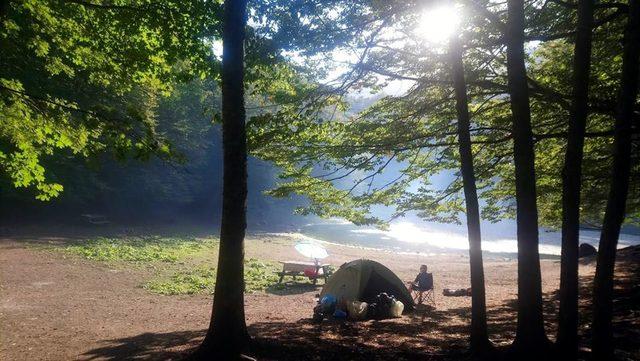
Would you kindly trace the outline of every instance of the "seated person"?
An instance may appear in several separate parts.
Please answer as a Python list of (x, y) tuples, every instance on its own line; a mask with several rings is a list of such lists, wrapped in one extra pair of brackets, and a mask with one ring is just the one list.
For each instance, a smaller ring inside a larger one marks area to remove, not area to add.
[(429, 290), (433, 288), (433, 275), (427, 272), (427, 265), (420, 265), (420, 273), (416, 276), (415, 280), (411, 284), (411, 290), (420, 291), (425, 291)]

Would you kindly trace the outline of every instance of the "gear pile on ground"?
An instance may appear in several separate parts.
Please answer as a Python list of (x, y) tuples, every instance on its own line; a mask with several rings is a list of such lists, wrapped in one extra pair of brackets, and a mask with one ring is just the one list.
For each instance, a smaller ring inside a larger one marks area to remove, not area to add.
[(374, 302), (369, 303), (357, 301), (349, 301), (341, 300), (339, 303), (333, 295), (327, 295), (323, 297), (314, 308), (313, 320), (316, 322), (322, 322), (325, 318), (358, 320), (371, 319), (377, 319), (377, 320), (396, 317), (401, 317), (405, 305), (400, 301), (396, 300), (395, 296), (383, 292), (374, 297)]
[(383, 292), (377, 295), (374, 302), (368, 305), (367, 313), (367, 317), (371, 319), (381, 319), (390, 318), (391, 313), (391, 309), (396, 300), (394, 296)]

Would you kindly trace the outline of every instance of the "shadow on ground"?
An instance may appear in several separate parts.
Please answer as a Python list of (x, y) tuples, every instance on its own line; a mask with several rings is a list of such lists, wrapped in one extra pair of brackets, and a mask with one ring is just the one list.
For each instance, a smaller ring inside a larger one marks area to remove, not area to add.
[(272, 294), (280, 296), (298, 294), (302, 294), (314, 291), (320, 292), (324, 284), (317, 284), (307, 283), (288, 282), (284, 283), (277, 283), (270, 286), (266, 289), (266, 292)]
[(206, 330), (199, 330), (195, 331), (185, 331), (166, 333), (145, 333), (132, 337), (103, 341), (104, 346), (89, 351), (81, 356), (82, 359), (89, 360), (97, 359), (104, 360), (179, 360), (183, 358), (186, 350), (191, 349), (197, 346), (206, 332)]
[[(468, 327), (470, 316), (470, 308), (440, 310), (420, 309), (400, 319), (359, 322), (324, 322), (319, 325), (305, 318), (296, 322), (257, 322), (248, 327), (255, 340), (250, 354), (261, 360), (455, 360), (468, 359)], [(640, 359), (640, 261), (640, 246), (620, 252), (616, 272), (616, 282), (614, 308), (614, 331), (618, 359)], [(88, 352), (84, 356), (109, 360), (132, 359), (164, 360), (175, 359), (188, 355), (197, 345), (205, 334), (205, 330), (159, 334), (144, 334), (134, 337), (107, 341), (105, 346)], [(516, 300), (507, 300), (503, 304), (488, 309), (489, 329), (493, 343), (502, 348), (514, 340), (516, 325)], [(589, 328), (590, 318), (591, 278), (582, 277), (580, 294), (582, 346), (589, 348), (590, 340)], [(551, 339), (555, 336), (558, 303), (556, 291), (544, 295), (544, 307), (547, 332)]]

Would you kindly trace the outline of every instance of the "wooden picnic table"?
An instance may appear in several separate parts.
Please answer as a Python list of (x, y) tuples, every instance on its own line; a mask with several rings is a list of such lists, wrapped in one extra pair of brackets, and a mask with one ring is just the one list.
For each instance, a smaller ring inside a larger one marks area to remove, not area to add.
[[(330, 270), (329, 268), (330, 264), (322, 263), (309, 262), (299, 261), (279, 261), (283, 264), (283, 268), (281, 272), (277, 272), (278, 275), (280, 275), (279, 283), (282, 283), (284, 276), (292, 276), (295, 281), (297, 276), (303, 276), (307, 277), (313, 281), (313, 285), (317, 283), (317, 279), (322, 277), (325, 281), (325, 284), (330, 274)], [(315, 276), (311, 276), (305, 275), (305, 270), (314, 269), (315, 267)]]

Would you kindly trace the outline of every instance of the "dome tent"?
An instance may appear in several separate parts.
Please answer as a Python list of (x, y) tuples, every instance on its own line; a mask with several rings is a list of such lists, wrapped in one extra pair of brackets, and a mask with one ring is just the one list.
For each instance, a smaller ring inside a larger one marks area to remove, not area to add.
[(375, 261), (364, 259), (359, 259), (344, 264), (331, 276), (322, 290), (320, 296), (321, 298), (328, 294), (335, 296), (339, 300), (371, 302), (380, 293), (385, 292), (403, 303), (408, 310), (412, 309), (414, 305), (413, 299), (403, 282), (390, 270), (382, 264)]

